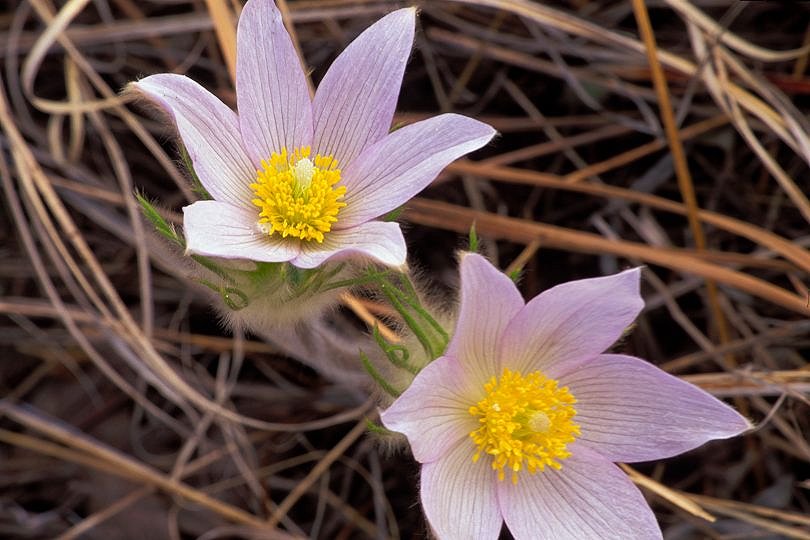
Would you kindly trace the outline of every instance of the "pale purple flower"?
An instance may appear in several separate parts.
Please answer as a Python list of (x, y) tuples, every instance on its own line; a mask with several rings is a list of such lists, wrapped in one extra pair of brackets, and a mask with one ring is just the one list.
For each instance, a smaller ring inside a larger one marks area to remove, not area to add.
[(151, 75), (133, 84), (172, 116), (199, 178), (214, 200), (200, 201), (184, 208), (184, 222), (188, 251), (200, 255), (270, 262), (289, 262), (298, 267), (313, 268), (327, 261), (360, 256), (393, 266), (403, 265), (406, 257), (406, 245), (398, 223), (375, 220), (406, 202), (430, 183), (448, 163), (486, 144), (495, 133), (490, 126), (457, 114), (444, 114), (389, 132), (406, 62), (413, 44), (415, 9), (402, 9), (385, 16), (355, 39), (332, 64), (311, 100), (304, 71), (276, 6), (269, 0), (249, 0), (242, 11), (237, 30), (237, 114), (188, 77), (174, 74)]
[(661, 530), (639, 490), (613, 462), (638, 462), (670, 457), (712, 440), (731, 437), (751, 427), (746, 419), (715, 397), (635, 357), (602, 353), (620, 337), (644, 306), (639, 293), (639, 268), (616, 275), (561, 284), (525, 303), (513, 282), (479, 255), (466, 254), (461, 261), (461, 302), (458, 323), (445, 354), (418, 373), (411, 385), (381, 416), (386, 428), (406, 434), (416, 461), (421, 463), (421, 501), (430, 526), (441, 540), (496, 539), (504, 522), (516, 539), (661, 539)]

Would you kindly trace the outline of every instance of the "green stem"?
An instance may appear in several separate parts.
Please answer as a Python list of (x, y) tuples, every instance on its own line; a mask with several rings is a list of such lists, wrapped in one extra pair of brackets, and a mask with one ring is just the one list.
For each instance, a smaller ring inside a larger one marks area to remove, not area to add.
[(218, 293), (221, 291), (221, 287), (208, 280), (202, 278), (198, 278), (197, 281), (201, 284), (207, 287), (213, 291)]
[(379, 284), (381, 290), (388, 300), (391, 305), (399, 312), (407, 326), (412, 331), (419, 341), (422, 346), (432, 359), (438, 357), (435, 345), (422, 327), (413, 317), (400, 300), (398, 295), (393, 292), (397, 289), (383, 278)]
[(380, 435), (391, 435), (394, 433), (381, 425), (371, 420), (366, 419), (366, 426), (368, 431), (375, 434)]
[[(430, 341), (430, 347), (425, 350), (431, 355), (431, 359), (435, 359), (443, 353), (449, 340), (449, 335), (439, 323), (423, 308), (413, 285), (406, 276), (401, 276), (404, 284), (409, 289), (407, 293), (400, 290), (391, 283), (383, 278), (380, 284), (382, 290), (386, 292), (390, 302), (400, 313), (412, 331), (416, 325), (426, 339)], [(428, 334), (404, 308), (403, 302), (409, 307), (438, 334), (438, 338), (434, 340)]]
[(362, 350), (360, 352), (361, 361), (365, 369), (369, 374), (385, 392), (395, 398), (400, 396), (401, 392), (397, 390), (389, 383), (382, 376), (371, 363), (366, 354)]
[(386, 355), (391, 363), (396, 367), (406, 370), (415, 375), (419, 373), (419, 368), (412, 365), (409, 361), (409, 352), (406, 347), (399, 345), (395, 345), (388, 343), (379, 331), (379, 326), (375, 325), (373, 329), (373, 336), (377, 344)]
[(345, 263), (341, 263), (331, 270), (327, 271), (320, 270), (304, 282), (304, 284), (300, 288), (296, 290), (294, 296), (300, 296), (312, 288), (313, 294), (328, 289), (324, 289), (324, 282), (332, 278), (341, 272), (345, 266)]
[(405, 299), (412, 308), (417, 311), (417, 312), (441, 337), (444, 342), (444, 346), (442, 348), (442, 353), (449, 339), (449, 334), (430, 314), (427, 310), (423, 308), (420, 301), (417, 293), (410, 279), (407, 275), (402, 275), (404, 282), (408, 288), (409, 296), (405, 297)]
[(378, 281), (378, 276), (362, 276), (362, 277), (347, 279), (335, 282), (330, 283), (323, 286), (322, 290), (326, 291), (338, 288), (348, 287), (368, 284), (369, 283), (374, 283)]
[(220, 295), (225, 303), (231, 310), (236, 311), (243, 309), (249, 304), (249, 298), (240, 290), (233, 287), (224, 287), (202, 278), (198, 278), (197, 281)]
[(211, 261), (207, 258), (202, 256), (196, 255), (191, 255), (192, 259), (199, 264), (217, 275), (226, 281), (230, 284), (236, 284), (235, 280), (230, 276), (230, 274)]

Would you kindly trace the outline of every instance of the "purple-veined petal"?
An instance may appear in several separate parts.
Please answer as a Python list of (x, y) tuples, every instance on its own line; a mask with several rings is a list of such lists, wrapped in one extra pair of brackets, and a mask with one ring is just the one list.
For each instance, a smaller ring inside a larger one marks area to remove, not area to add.
[(234, 204), (250, 204), (252, 193), (248, 185), (256, 179), (256, 170), (243, 148), (236, 114), (217, 98), (194, 81), (182, 75), (168, 74), (149, 75), (132, 85), (162, 107), (174, 120), (183, 143), (193, 163), (195, 171), (204, 187), (214, 199)]
[(610, 276), (567, 282), (547, 290), (527, 303), (511, 322), (504, 333), (501, 352), (501, 365), (524, 373), (539, 370), (553, 377), (558, 369), (564, 369), (568, 363), (585, 361), (601, 353), (616, 341), (633, 321), (643, 307), (643, 301), (639, 293), (640, 268), (636, 268)]
[(397, 10), (384, 17), (360, 34), (338, 57), (329, 69), (320, 83), (313, 102), (314, 126), (314, 153), (334, 156), (342, 168), (347, 167), (364, 148), (382, 138), (389, 130), (397, 101), (404, 71), (413, 42), (415, 19), (415, 8)]
[(424, 464), (421, 469), (421, 499), (424, 511), (430, 525), (440, 540), (497, 540), (503, 521), (498, 506), (496, 487), (497, 474), (483, 459), (477, 463), (471, 462), (477, 447), (470, 441), (463, 441), (438, 460)]
[(245, 147), (255, 166), (259, 168), (261, 159), (268, 159), (273, 152), (279, 153), (285, 148), (290, 152), (299, 147), (311, 144), (312, 136), (312, 107), (306, 77), (289, 35), (283, 24), (280, 12), (272, 0), (251, 0), (246, 3), (239, 20), (237, 32), (237, 82), (236, 87), (240, 128)]
[(349, 227), (380, 216), (400, 206), (432, 182), (441, 170), (454, 160), (485, 145), (494, 136), (495, 131), (491, 126), (470, 118), (454, 114), (443, 114), (399, 129), (364, 150), (342, 173), (342, 183), (347, 189), (345, 200), (347, 205), (342, 211), (337, 228)]
[(748, 421), (729, 406), (697, 387), (667, 373), (641, 359), (622, 355), (604, 354), (560, 377), (560, 384), (567, 386), (577, 400), (574, 421), (582, 427), (580, 441), (612, 461), (633, 462), (665, 458), (690, 450), (714, 439), (724, 439), (737, 435), (750, 427)]
[(325, 233), (323, 243), (311, 242), (301, 242), (301, 252), (291, 263), (302, 268), (314, 268), (329, 260), (341, 260), (355, 257), (372, 259), (382, 264), (393, 267), (398, 267), (404, 265), (406, 261), (407, 249), (399, 224), (392, 222), (371, 221), (350, 229), (334, 230)]
[(264, 262), (281, 262), (288, 261), (299, 254), (298, 240), (289, 238), (284, 239), (277, 235), (270, 236), (257, 230), (258, 211), (217, 201), (199, 201), (183, 208), (184, 216), (184, 228), (188, 253), (225, 258), (236, 258)]
[(497, 351), (501, 337), (508, 323), (520, 310), (524, 305), (522, 297), (512, 280), (496, 268), (483, 257), (476, 254), (464, 254), (460, 262), (461, 295), (458, 320), (446, 354), (459, 359), (465, 370), (470, 373), (469, 378), (483, 391), (483, 386), (491, 377), (500, 375)]
[(431, 462), (441, 458), (454, 446), (463, 441), (474, 444), (468, 435), (478, 427), (478, 420), (467, 411), (474, 402), (464, 396), (463, 387), (467, 374), (466, 370), (456, 358), (445, 356), (436, 359), (422, 369), (410, 385), (380, 417), (387, 429), (405, 434), (409, 441), (414, 458), (421, 463)]
[(516, 486), (508, 480), (498, 482), (498, 496), (502, 513), (508, 528), (516, 540), (622, 540), (626, 539), (643, 540), (661, 539), (662, 535), (654, 515), (639, 490), (619, 468), (598, 454), (574, 443), (570, 448), (574, 455), (562, 461), (561, 470), (548, 468), (533, 475), (521, 473)]

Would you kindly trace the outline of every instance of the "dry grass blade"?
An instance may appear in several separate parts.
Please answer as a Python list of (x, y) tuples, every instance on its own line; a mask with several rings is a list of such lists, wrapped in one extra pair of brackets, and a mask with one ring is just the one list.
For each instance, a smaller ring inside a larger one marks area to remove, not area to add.
[[(388, 343), (411, 344), (378, 320), (397, 322), (397, 314), (364, 289), (350, 292), (335, 310), (296, 327), (248, 335), (222, 325), (196, 267), (141, 219), (132, 191), (153, 202), (169, 227), (183, 228), (183, 207), (198, 198), (187, 176), (172, 126), (118, 92), (134, 79), (165, 71), (188, 75), (235, 110), (236, 24), (245, 0), (142, 2), (135, 0), (32, 0), (14, 3), (0, 15), (0, 178), (5, 212), (0, 211), (0, 347), (0, 444), (0, 535), (18, 538), (118, 538), (130, 533), (163, 538), (417, 538), (427, 533), (416, 484), (418, 466), (406, 453), (389, 455), (363, 436), (375, 405), (357, 351), (375, 351), (368, 328), (378, 325)], [(634, 465), (627, 473), (648, 493), (666, 538), (809, 537), (804, 473), (810, 460), (810, 370), (808, 366), (810, 248), (807, 174), (810, 152), (807, 12), (800, 3), (668, 1), (648, 4), (626, 1), (443, 0), (418, 3), (416, 47), (408, 62), (394, 125), (417, 122), (444, 112), (464, 114), (492, 124), (500, 134), (479, 152), (448, 167), (423, 197), (404, 207), (404, 230), (417, 291), (451, 328), (458, 290), (457, 255), (475, 221), (480, 251), (515, 276), (526, 299), (560, 282), (616, 272), (628, 263), (648, 265), (641, 288), (647, 306), (617, 351), (640, 356), (743, 410), (756, 427), (742, 438), (714, 442), (680, 457)], [(277, 5), (313, 88), (352, 39), (385, 13), (409, 4), (384, 0), (277, 0)], [(727, 321), (728, 339), (714, 331), (720, 320)], [(721, 294), (706, 294), (706, 280), (716, 282)]]
[(112, 518), (117, 514), (124, 511), (143, 497), (151, 493), (153, 489), (149, 487), (144, 487), (136, 490), (128, 495), (113, 503), (103, 511), (97, 513), (90, 517), (85, 519), (60, 535), (54, 540), (72, 540), (80, 537), (96, 528), (103, 522)]
[[(613, 198), (641, 204), (649, 207), (683, 215), (687, 215), (688, 210), (680, 203), (645, 193), (607, 185), (584, 183), (571, 183), (555, 175), (511, 167), (496, 167), (483, 163), (475, 163), (467, 161), (460, 161), (450, 165), (449, 170), (467, 174), (482, 176), (501, 181), (570, 191), (608, 198)], [(698, 210), (698, 218), (709, 224), (749, 239), (772, 250), (797, 265), (802, 271), (810, 273), (810, 252), (798, 245), (776, 235), (762, 227), (707, 210)]]
[(628, 475), (633, 482), (642, 487), (647, 489), (681, 509), (693, 515), (710, 522), (716, 521), (715, 517), (707, 512), (691, 499), (663, 485), (649, 477), (639, 473), (631, 467), (626, 465), (621, 465), (621, 467)]
[(806, 45), (794, 50), (778, 51), (758, 46), (742, 38), (722, 27), (695, 6), (684, 0), (665, 0), (667, 4), (686, 16), (689, 20), (695, 22), (703, 31), (712, 36), (713, 40), (719, 40), (720, 43), (758, 60), (766, 62), (776, 62), (794, 59), (810, 52), (810, 46)]
[(219, 46), (225, 61), (231, 80), (236, 82), (236, 28), (235, 23), (236, 19), (233, 15), (228, 3), (224, 0), (206, 0), (206, 6), (210, 15), (211, 20), (213, 23)]
[(365, 419), (360, 422), (321, 460), (318, 463), (310, 472), (280, 504), (268, 521), (268, 526), (273, 527), (277, 525), (281, 519), (320, 476), (324, 474), (328, 467), (344, 453), (351, 444), (367, 431), (367, 423)]
[[(673, 158), (680, 191), (686, 206), (689, 223), (697, 250), (700, 252), (706, 249), (705, 235), (698, 214), (699, 210), (693, 182), (681, 140), (678, 136), (676, 122), (665, 77), (658, 59), (656, 41), (644, 0), (633, 0), (633, 8), (646, 50), (660, 107), (660, 112), (666, 135)], [(717, 287), (712, 280), (707, 280), (706, 287), (711, 310), (721, 343), (725, 345), (730, 339), (727, 325), (719, 304)], [(733, 358), (729, 355), (726, 359), (734, 366)]]
[[(62, 456), (90, 466), (97, 466), (106, 472), (121, 475), (144, 484), (156, 487), (206, 507), (226, 518), (261, 529), (273, 529), (267, 523), (239, 509), (212, 498), (200, 491), (168, 478), (159, 472), (151, 469), (103, 445), (99, 442), (80, 437), (53, 422), (10, 405), (1, 405), (0, 412), (30, 429), (38, 431), (74, 450)], [(17, 445), (24, 445), (48, 453), (56, 454), (59, 448), (30, 437), (3, 430), (0, 435), (6, 442)], [(291, 538), (279, 531), (278, 538)]]
[(549, 225), (472, 210), (464, 207), (427, 199), (417, 198), (411, 202), (405, 214), (409, 221), (423, 225), (454, 231), (463, 234), (474, 222), (480, 234), (520, 243), (528, 243), (538, 240), (548, 247), (588, 253), (604, 253), (637, 259), (683, 272), (702, 276), (767, 300), (799, 314), (807, 314), (809, 310), (806, 299), (754, 277), (703, 261), (685, 251), (664, 250), (637, 243), (622, 241), (611, 241), (591, 233), (576, 231)]

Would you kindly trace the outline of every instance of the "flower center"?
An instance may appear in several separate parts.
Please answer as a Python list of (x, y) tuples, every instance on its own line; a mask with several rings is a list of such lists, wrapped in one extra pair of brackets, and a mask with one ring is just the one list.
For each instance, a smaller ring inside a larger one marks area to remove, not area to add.
[(273, 152), (269, 160), (262, 160), (262, 169), (257, 171), (257, 181), (250, 186), (257, 197), (251, 201), (261, 209), (257, 225), (259, 230), (269, 235), (279, 234), (283, 237), (291, 236), (302, 240), (323, 242), (325, 232), (329, 232), (340, 210), (346, 203), (339, 201), (345, 196), (346, 186), (335, 186), (341, 180), (341, 172), (337, 167), (337, 161), (331, 156), (317, 155), (310, 160), (311, 147), (301, 147), (288, 155), (286, 148), (280, 154)]
[(492, 456), (492, 468), (498, 471), (498, 480), (504, 480), (506, 467), (512, 471), (512, 482), (516, 484), (519, 472), (525, 467), (531, 474), (544, 470), (546, 465), (559, 470), (562, 466), (560, 461), (572, 455), (566, 448), (580, 433), (580, 427), (571, 420), (577, 412), (572, 405), (577, 402), (567, 387), (558, 388), (558, 381), (548, 378), (538, 370), (525, 376), (505, 368), (499, 379), (493, 376), (484, 386), (486, 396), (475, 405), (469, 408), (469, 413), (478, 418), (480, 426), (469, 434), (479, 448), (472, 460), (476, 463), (483, 453)]

